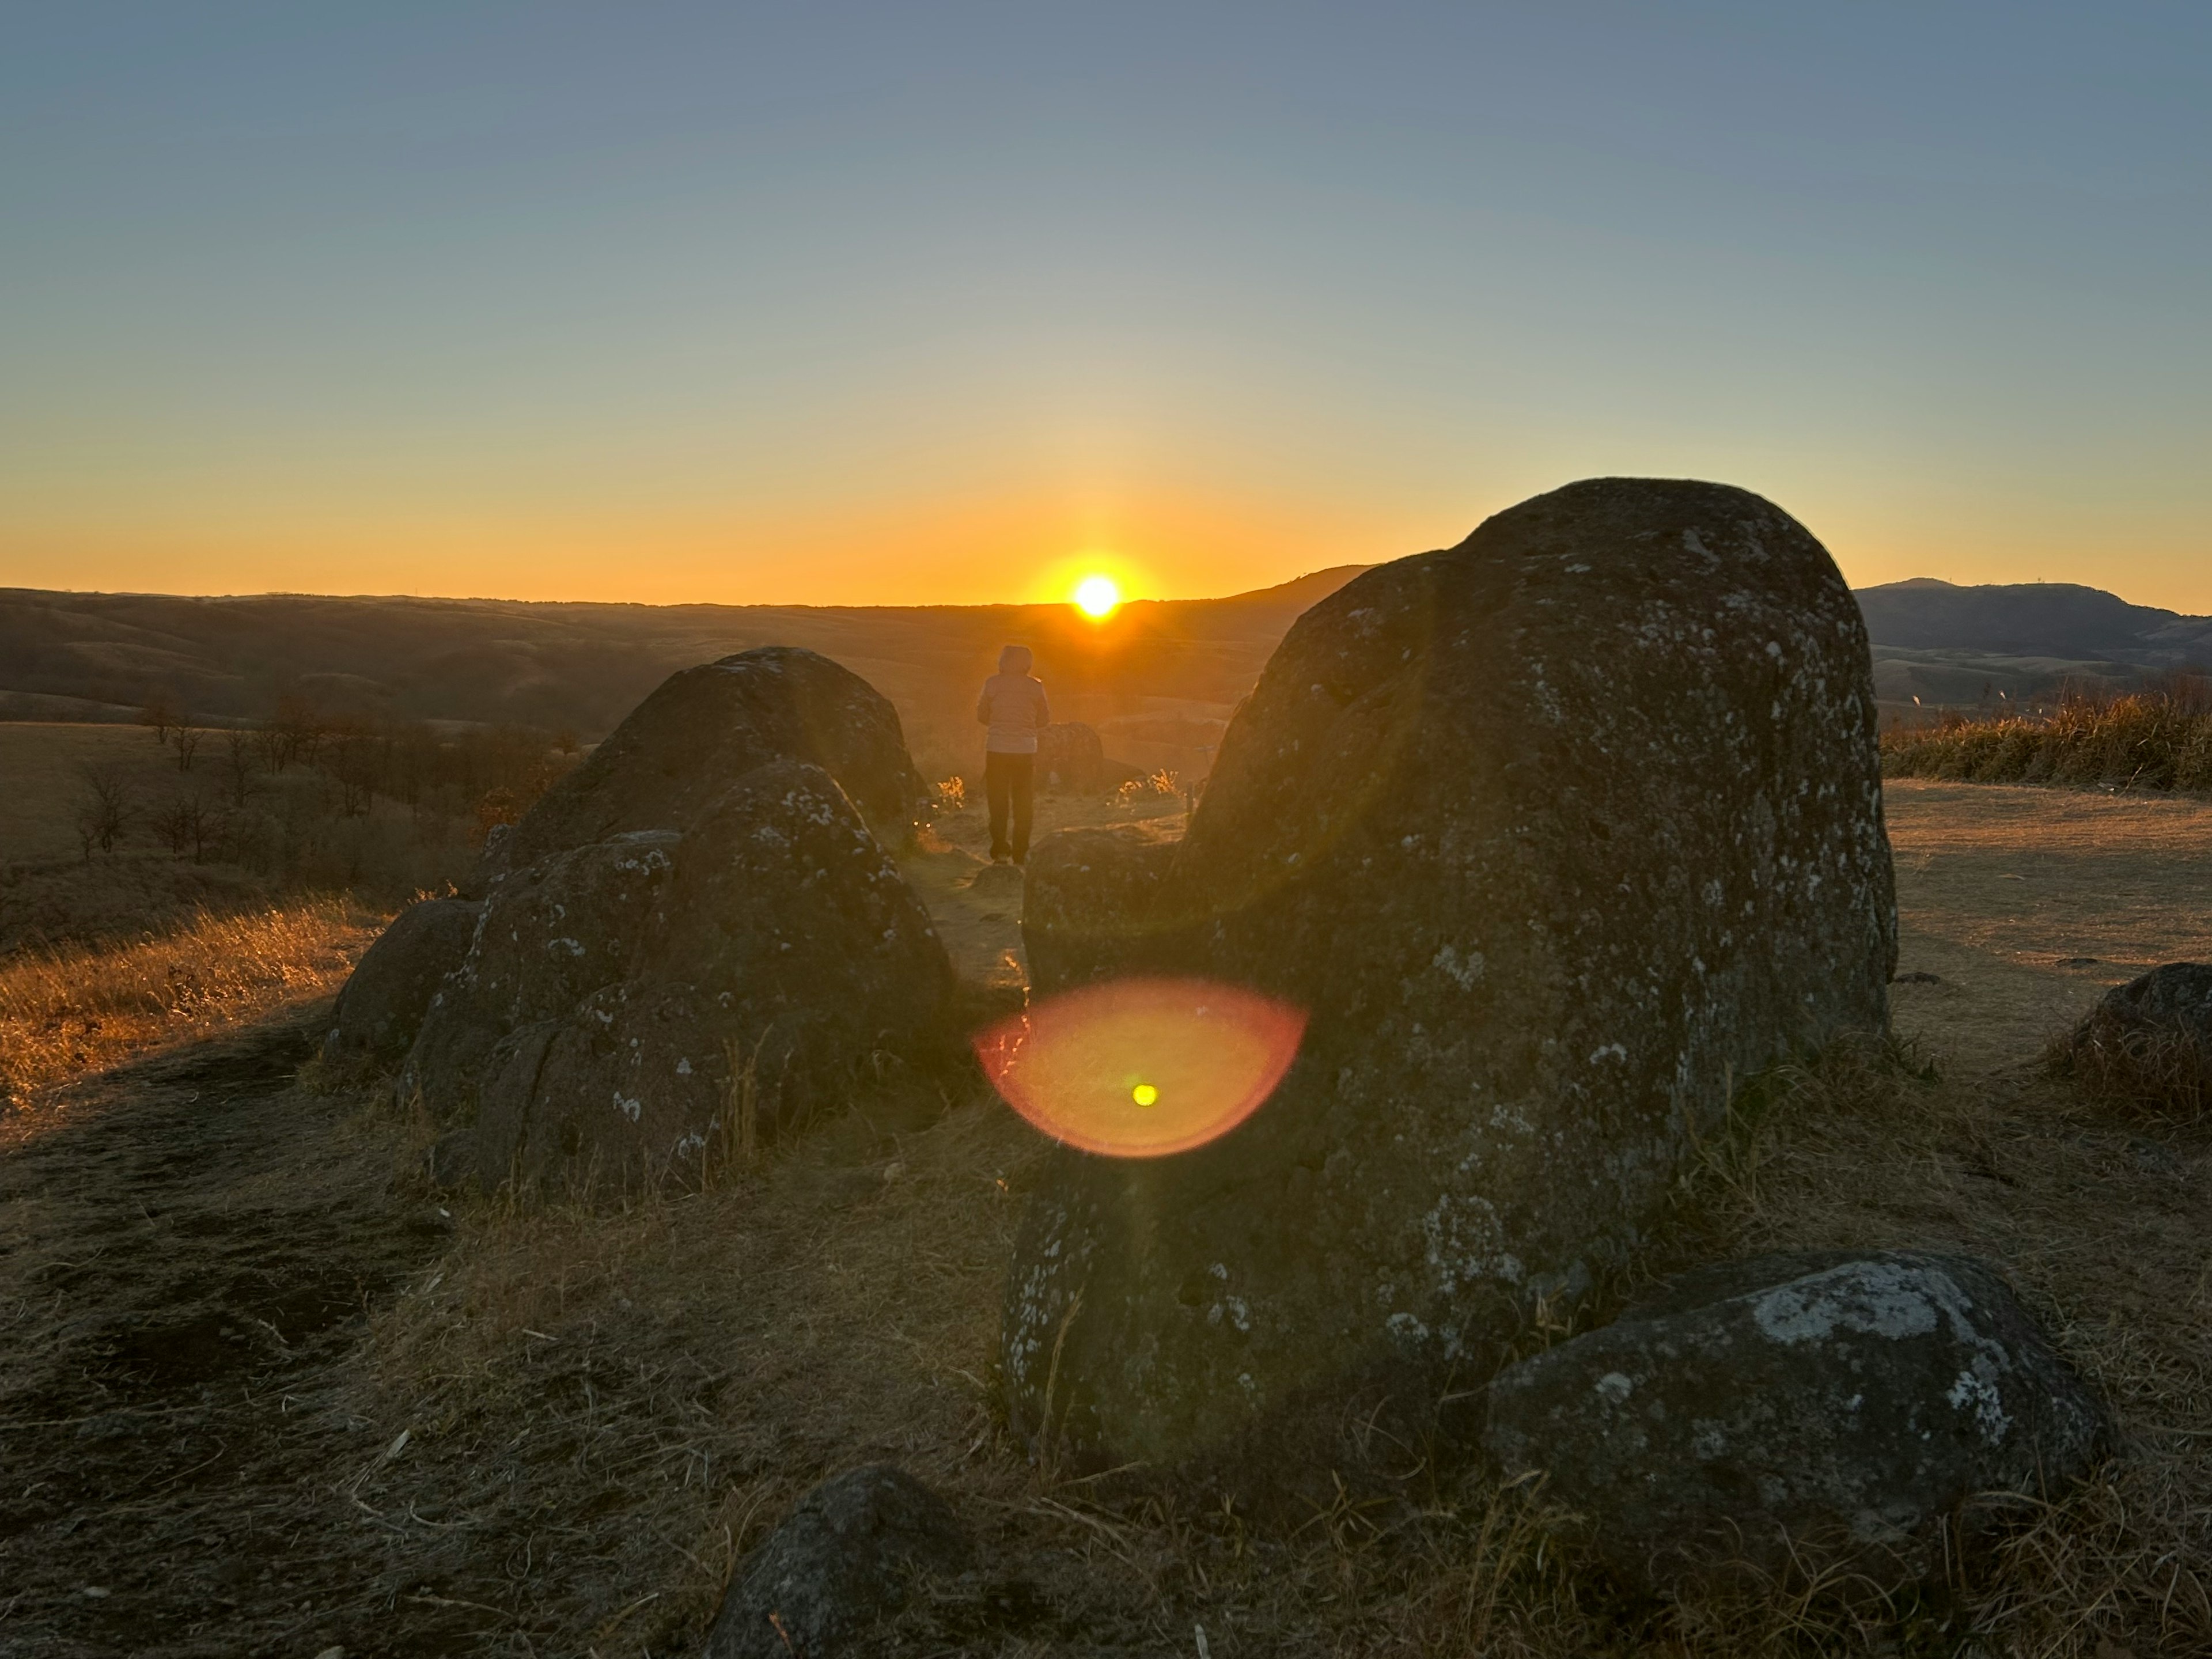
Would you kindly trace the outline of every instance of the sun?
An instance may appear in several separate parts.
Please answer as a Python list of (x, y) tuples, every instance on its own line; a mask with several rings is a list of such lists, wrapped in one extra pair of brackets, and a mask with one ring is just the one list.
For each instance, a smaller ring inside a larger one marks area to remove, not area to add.
[(1073, 604), (1089, 617), (1102, 620), (1111, 614), (1120, 604), (1121, 598), (1118, 584), (1110, 577), (1099, 573), (1085, 577), (1077, 586), (1073, 594)]

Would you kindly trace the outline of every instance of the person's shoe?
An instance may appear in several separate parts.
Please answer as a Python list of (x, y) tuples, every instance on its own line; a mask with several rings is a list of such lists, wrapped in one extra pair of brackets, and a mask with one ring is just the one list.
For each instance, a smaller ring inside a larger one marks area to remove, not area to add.
[(1005, 851), (994, 849), (991, 854), (991, 861), (994, 866), (1006, 864), (1009, 860), (1009, 854)]

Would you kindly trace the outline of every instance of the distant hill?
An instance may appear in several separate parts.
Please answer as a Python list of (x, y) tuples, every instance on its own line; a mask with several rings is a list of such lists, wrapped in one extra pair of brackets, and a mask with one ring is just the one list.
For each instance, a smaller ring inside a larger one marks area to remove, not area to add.
[(2081, 585), (2057, 583), (1960, 586), (1928, 577), (1856, 590), (1873, 642), (1910, 648), (1970, 650), (2014, 655), (2110, 660), (2142, 667), (2169, 668), (2212, 659), (2212, 619), (2130, 604), (2107, 592)]
[(1856, 590), (1873, 647), (1878, 696), (1887, 704), (1936, 708), (2012, 702), (2027, 704), (2055, 696), (2068, 684), (2122, 689), (2156, 672), (2212, 666), (2212, 619), (2128, 603), (2111, 592), (2082, 585), (2056, 583), (1965, 586), (1922, 577)]
[(969, 747), (973, 691), (1006, 641), (1024, 640), (1036, 647), (1060, 713), (1070, 718), (1218, 717), (1245, 693), (1292, 620), (1365, 567), (1346, 565), (1266, 589), (1210, 600), (1130, 602), (1102, 627), (1061, 605), (940, 607), (674, 606), (293, 595), (207, 598), (0, 589), (0, 720), (130, 720), (158, 695), (210, 723), (253, 720), (290, 695), (328, 712), (379, 718), (525, 724), (602, 736), (672, 671), (763, 643), (795, 643), (825, 653), (871, 680), (897, 702), (915, 746)]
[[(1060, 712), (1125, 733), (1124, 754), (1143, 763), (1191, 764), (1297, 615), (1367, 568), (1349, 564), (1222, 599), (1132, 602), (1102, 628), (1060, 605), (947, 607), (667, 606), (295, 595), (210, 598), (0, 589), (0, 720), (129, 720), (157, 694), (210, 722), (252, 720), (293, 695), (329, 712), (383, 718), (524, 724), (601, 736), (670, 672), (757, 644), (795, 643), (824, 652), (873, 681), (898, 704), (916, 750), (971, 748), (968, 701), (1001, 642), (1020, 638), (1036, 647)], [(2129, 684), (2146, 672), (2212, 663), (2212, 620), (2128, 603), (2100, 589), (2067, 584), (1964, 586), (1918, 578), (1860, 590), (1885, 702), (1937, 708), (2051, 694), (2069, 679)]]

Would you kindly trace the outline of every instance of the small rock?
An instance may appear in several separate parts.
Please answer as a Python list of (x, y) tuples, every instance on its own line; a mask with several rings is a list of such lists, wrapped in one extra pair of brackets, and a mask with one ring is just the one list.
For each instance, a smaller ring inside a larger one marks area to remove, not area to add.
[(1055, 722), (1040, 732), (1034, 772), (1039, 785), (1080, 792), (1096, 791), (1105, 787), (1107, 766), (1099, 734), (1094, 726), (1082, 722)]
[(850, 1652), (853, 1638), (904, 1604), (911, 1571), (957, 1572), (967, 1565), (972, 1548), (965, 1531), (942, 1498), (892, 1465), (872, 1465), (826, 1481), (807, 1494), (769, 1537), (738, 1564), (711, 1627), (704, 1651), (705, 1659), (815, 1659)]
[(2212, 964), (2182, 962), (2165, 964), (2105, 994), (2069, 1040), (2068, 1059), (2074, 1073), (2098, 1092), (2124, 1097), (2162, 1115), (2195, 1115), (2212, 1106)]
[(1892, 983), (1937, 984), (1943, 982), (1940, 975), (1922, 969), (1894, 975)]
[(2061, 968), (2072, 969), (2081, 969), (2100, 965), (2100, 959), (2094, 957), (2078, 956), (2059, 959), (2055, 965)]
[(1485, 1447), (1507, 1475), (1542, 1473), (1547, 1493), (1588, 1517), (1592, 1546), (1619, 1578), (1640, 1589), (1668, 1591), (1697, 1581), (1784, 1574), (1830, 1559), (1893, 1585), (1923, 1577), (1942, 1565), (1942, 1522), (1981, 1492), (2055, 1493), (2093, 1465), (2110, 1436), (2106, 1410), (1988, 1267), (1966, 1259), (1914, 1253), (1823, 1252), (1731, 1263), (1686, 1275), (1660, 1299), (1503, 1372), (1490, 1384)]

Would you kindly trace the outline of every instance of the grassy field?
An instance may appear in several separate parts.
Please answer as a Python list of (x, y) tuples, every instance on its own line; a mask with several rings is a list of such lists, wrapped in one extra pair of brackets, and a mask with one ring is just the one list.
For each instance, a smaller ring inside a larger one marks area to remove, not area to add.
[[(145, 799), (162, 799), (194, 781), (191, 775), (179, 773), (174, 752), (156, 743), (150, 730), (139, 726), (37, 722), (0, 722), (0, 864), (70, 859), (80, 856), (80, 844), (73, 818), (84, 788), (82, 767), (103, 763), (118, 768), (134, 792)], [(212, 776), (213, 756), (205, 750), (196, 760), (203, 781)]]
[(141, 939), (19, 952), (0, 962), (0, 1137), (11, 1109), (32, 1122), (40, 1097), (58, 1085), (179, 1043), (245, 1026), (329, 994), (341, 984), (386, 919), (337, 900), (316, 900), (251, 911), (197, 915), (181, 925)]
[[(1905, 945), (1895, 1012), (1906, 1054), (1841, 1049), (1790, 1077), (1777, 1104), (1686, 1175), (1673, 1260), (1831, 1243), (1961, 1249), (1997, 1261), (2119, 1414), (2123, 1455), (2063, 1503), (2014, 1506), (1998, 1546), (1909, 1604), (1791, 1595), (1638, 1607), (1612, 1597), (1518, 1497), (1475, 1482), (1413, 1490), (1401, 1510), (1342, 1508), (1272, 1531), (1214, 1507), (1105, 1497), (1032, 1467), (1001, 1430), (992, 1385), (1005, 1251), (1041, 1154), (1036, 1136), (985, 1097), (953, 1100), (922, 1127), (899, 1114), (823, 1121), (716, 1188), (586, 1210), (439, 1200), (410, 1182), (421, 1132), (367, 1095), (319, 1095), (284, 1082), (313, 1030), (84, 1085), (77, 1111), (0, 1167), (0, 1421), (58, 1425), (53, 1436), (7, 1440), (21, 1474), (0, 1503), (0, 1647), (54, 1652), (688, 1653), (733, 1562), (817, 1480), (869, 1460), (896, 1460), (946, 1492), (981, 1540), (977, 1574), (928, 1589), (885, 1650), (1016, 1656), (1194, 1653), (1319, 1656), (1942, 1654), (2144, 1659), (2212, 1650), (2212, 1138), (2109, 1116), (2033, 1064), (2043, 1039), (2143, 964), (2212, 951), (2212, 804), (1911, 781), (1889, 787)], [(971, 975), (1006, 976), (1018, 887), (981, 863), (973, 808), (909, 861)], [(167, 1355), (154, 1382), (137, 1330), (210, 1331), (242, 1307), (270, 1329)], [(328, 1285), (360, 1287), (348, 1319), (283, 1310), (337, 1306)], [(178, 1177), (115, 1178), (123, 1156)], [(1107, 811), (1067, 800), (1048, 823)]]

